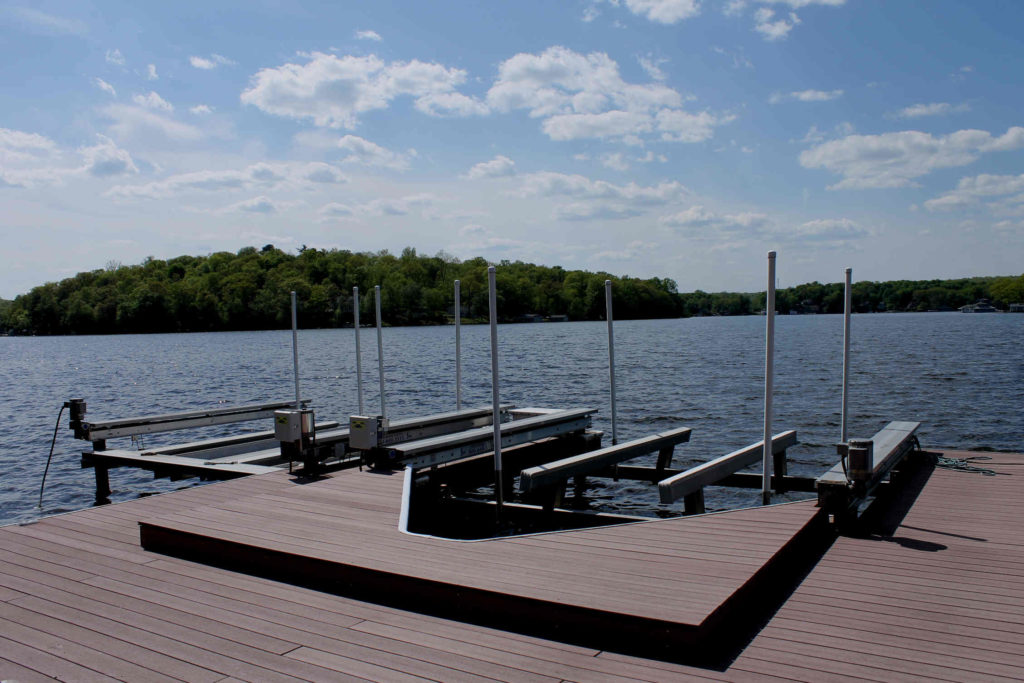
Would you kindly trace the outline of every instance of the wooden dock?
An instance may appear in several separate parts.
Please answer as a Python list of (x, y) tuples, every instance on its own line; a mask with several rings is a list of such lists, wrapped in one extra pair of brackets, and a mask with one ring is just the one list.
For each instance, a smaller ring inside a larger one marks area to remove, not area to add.
[[(1020, 680), (1024, 675), (1024, 518), (1024, 455), (945, 453), (952, 457), (991, 456), (975, 463), (996, 475), (920, 467), (886, 503), (877, 533), (863, 538), (818, 535), (814, 503), (797, 503), (687, 518), (478, 542), (457, 542), (398, 533), (396, 499), (403, 474), (342, 473), (308, 484), (275, 472), (63, 515), (0, 531), (0, 680), (260, 681), (293, 680), (467, 681), (864, 680)], [(726, 640), (717, 660), (692, 664), (704, 625)], [(665, 628), (669, 645), (647, 642), (652, 652), (638, 654), (641, 644)], [(184, 559), (141, 548), (139, 523), (148, 545), (195, 558)], [(757, 617), (743, 622), (748, 605)], [(453, 595), (471, 598), (453, 606)]]

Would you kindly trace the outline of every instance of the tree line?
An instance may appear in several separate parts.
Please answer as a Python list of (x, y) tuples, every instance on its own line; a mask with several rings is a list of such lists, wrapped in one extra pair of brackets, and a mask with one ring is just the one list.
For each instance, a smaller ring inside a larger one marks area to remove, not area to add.
[[(359, 287), (361, 322), (374, 322), (373, 286), (382, 286), (382, 320), (391, 325), (442, 324), (454, 317), (453, 280), (461, 280), (462, 317), (469, 322), (485, 320), (488, 314), (487, 261), (479, 257), (463, 261), (441, 252), (427, 257), (408, 247), (397, 256), (387, 251), (371, 253), (300, 248), (295, 255), (268, 245), (200, 256), (180, 256), (166, 261), (147, 257), (142, 264), (124, 266), (116, 264), (57, 282), (40, 285), (10, 301), (0, 300), (0, 330), (15, 334), (93, 334), (278, 329), (290, 326), (289, 292), (297, 292), (302, 327), (339, 327), (353, 324), (353, 287)], [(571, 320), (601, 320), (605, 312), (604, 280), (612, 280), (615, 317), (622, 319), (753, 314), (764, 308), (765, 293), (679, 293), (675, 281), (665, 278), (644, 279), (501, 260), (496, 273), (499, 316), (504, 322), (559, 315)], [(933, 281), (857, 282), (853, 290), (854, 307), (860, 311), (949, 309), (987, 297), (999, 304), (1024, 300), (1024, 275), (1017, 277)], [(815, 282), (777, 291), (776, 301), (778, 312), (842, 312), (842, 285)]]

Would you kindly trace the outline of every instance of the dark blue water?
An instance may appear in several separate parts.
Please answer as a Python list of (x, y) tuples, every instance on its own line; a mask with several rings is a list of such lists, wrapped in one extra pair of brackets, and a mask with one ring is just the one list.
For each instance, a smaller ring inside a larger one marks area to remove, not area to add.
[[(262, 332), (0, 339), (0, 525), (89, 506), (93, 500), (93, 474), (78, 467), (83, 443), (72, 439), (63, 417), (42, 509), (35, 504), (57, 411), (68, 397), (86, 398), (92, 420), (293, 398), (291, 332)], [(868, 437), (892, 419), (922, 421), (919, 437), (924, 446), (1024, 451), (1024, 315), (865, 314), (853, 317), (850, 437)], [(679, 426), (693, 428), (691, 443), (677, 447), (677, 464), (697, 463), (759, 440), (762, 432), (764, 317), (619, 322), (615, 326), (619, 441)], [(802, 445), (790, 451), (791, 473), (815, 476), (835, 463), (833, 443), (839, 439), (842, 333), (841, 316), (780, 316), (777, 320), (775, 430), (796, 429)], [(593, 426), (610, 434), (606, 336), (604, 323), (515, 324), (500, 326), (501, 398), (519, 406), (598, 407)], [(454, 327), (384, 329), (386, 390), (389, 417), (407, 417), (454, 409)], [(319, 419), (342, 419), (357, 411), (353, 330), (300, 331), (302, 394), (312, 400)], [(490, 400), (489, 331), (484, 325), (463, 327), (464, 405), (487, 405)], [(656, 489), (643, 483), (597, 483), (588, 493), (596, 509), (665, 514), (673, 507), (658, 505)], [(110, 472), (115, 501), (190, 485), (153, 479), (149, 473), (123, 469)], [(378, 407), (375, 334), (365, 329), (362, 338), (365, 401), (369, 411)], [(760, 492), (711, 490), (707, 494), (709, 509), (754, 504)], [(147, 438), (146, 446), (181, 438), (181, 433)]]

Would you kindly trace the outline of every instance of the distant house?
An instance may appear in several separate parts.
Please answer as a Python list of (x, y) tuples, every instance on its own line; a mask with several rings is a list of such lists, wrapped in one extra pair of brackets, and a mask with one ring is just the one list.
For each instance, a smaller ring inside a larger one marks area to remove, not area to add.
[(522, 323), (536, 323), (543, 322), (544, 320), (543, 316), (539, 314), (535, 313), (525, 313), (516, 317), (515, 321)]
[(560, 314), (556, 314), (548, 316), (547, 321), (550, 322), (568, 322), (569, 318), (568, 315)]
[(1024, 313), (1024, 303), (1014, 303), (1009, 305), (1009, 312)]
[(998, 309), (992, 306), (989, 300), (984, 298), (979, 300), (975, 304), (971, 304), (960, 307), (960, 312), (967, 313), (983, 313), (998, 312)]

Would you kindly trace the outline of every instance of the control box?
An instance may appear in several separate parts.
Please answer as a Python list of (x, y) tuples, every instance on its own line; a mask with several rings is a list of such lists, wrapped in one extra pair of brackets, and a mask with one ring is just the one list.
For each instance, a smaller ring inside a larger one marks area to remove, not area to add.
[(349, 442), (350, 448), (361, 450), (369, 450), (382, 445), (384, 435), (388, 428), (388, 420), (381, 416), (365, 416), (355, 415), (350, 417)]
[(298, 443), (307, 441), (311, 438), (314, 428), (314, 411), (310, 409), (286, 409), (274, 411), (275, 438), (279, 441), (286, 443)]

